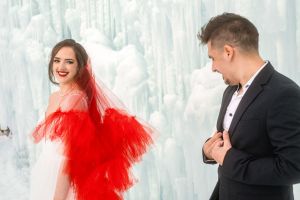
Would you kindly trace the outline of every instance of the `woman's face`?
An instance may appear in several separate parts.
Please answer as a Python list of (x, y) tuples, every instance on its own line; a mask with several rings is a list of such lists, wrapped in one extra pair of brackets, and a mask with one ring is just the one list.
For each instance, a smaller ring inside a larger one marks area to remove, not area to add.
[(55, 75), (55, 79), (60, 85), (69, 84), (70, 84), (74, 82), (74, 78), (76, 75), (78, 71), (78, 63), (76, 59), (75, 53), (71, 47), (62, 47), (57, 53), (54, 57), (52, 66), (54, 77)]

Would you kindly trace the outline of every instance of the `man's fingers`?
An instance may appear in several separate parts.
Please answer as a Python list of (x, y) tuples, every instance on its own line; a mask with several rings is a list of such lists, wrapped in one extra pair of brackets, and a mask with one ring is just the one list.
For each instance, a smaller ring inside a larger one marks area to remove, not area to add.
[(213, 136), (213, 138), (212, 136), (208, 142), (212, 143), (210, 144), (214, 143), (214, 142), (222, 137), (222, 133), (220, 132), (216, 132)]
[(229, 135), (227, 131), (224, 131), (223, 134), (223, 140), (229, 140)]
[(231, 145), (230, 138), (229, 137), (229, 133), (226, 131), (223, 132), (223, 137), (224, 145), (232, 146)]
[(215, 146), (216, 147), (222, 147), (224, 145), (224, 141), (220, 140), (221, 141), (216, 141)]
[(204, 144), (204, 146), (205, 150), (210, 151), (214, 146), (214, 145), (216, 142), (221, 140), (221, 138), (211, 138), (209, 141)]
[(215, 132), (215, 135), (214, 133), (213, 138), (218, 138), (222, 136), (222, 132)]
[(203, 148), (204, 152), (207, 157), (211, 157), (211, 152), (214, 147), (215, 146), (217, 142), (222, 141), (222, 133), (220, 132), (215, 132), (213, 136), (204, 144)]
[(223, 146), (223, 142), (221, 138), (219, 138), (212, 144), (212, 148), (217, 147)]

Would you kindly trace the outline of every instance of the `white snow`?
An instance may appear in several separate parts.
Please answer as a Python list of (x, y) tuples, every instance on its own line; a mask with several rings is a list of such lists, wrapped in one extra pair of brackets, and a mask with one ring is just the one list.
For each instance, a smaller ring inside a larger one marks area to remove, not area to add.
[[(279, 0), (268, 1), (254, 0), (235, 1), (231, 0), (165, 0), (161, 1), (157, 0), (51, 0), (45, 1), (25, 0), (21, 1), (7, 0), (0, 3), (0, 127), (9, 126), (13, 134), (12, 138), (0, 137), (0, 200), (24, 200), (28, 199), (29, 173), (39, 151), (30, 140), (29, 135), (39, 118), (43, 116), (50, 92), (58, 88), (49, 83), (47, 71), (50, 51), (54, 44), (62, 39), (71, 37), (81, 43), (86, 49), (91, 59), (94, 72), (125, 104), (130, 111), (154, 126), (158, 132), (155, 146), (133, 170), (139, 181), (126, 195), (126, 200), (200, 200), (207, 199), (216, 181), (217, 173), (215, 167), (207, 166), (202, 163), (201, 150), (203, 142), (213, 133), (223, 91), (225, 87), (221, 76), (211, 71), (206, 49), (199, 44), (196, 35), (201, 26), (212, 16), (225, 12), (236, 12), (247, 17), (257, 25), (260, 33), (260, 48), (262, 56), (273, 63), (277, 69), (300, 84), (300, 53), (300, 18), (299, 1), (293, 0), (286, 2)], [(300, 199), (300, 190), (298, 184), (293, 191)]]

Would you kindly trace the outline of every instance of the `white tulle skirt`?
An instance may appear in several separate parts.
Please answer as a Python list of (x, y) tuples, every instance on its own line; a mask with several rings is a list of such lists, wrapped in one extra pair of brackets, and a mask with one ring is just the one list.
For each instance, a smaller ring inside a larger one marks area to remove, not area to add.
[[(59, 140), (55, 141), (46, 140), (40, 142), (44, 144), (43, 145), (42, 150), (37, 161), (33, 167), (31, 171), (30, 184), (30, 200), (53, 200), (56, 188), (57, 179), (62, 166), (63, 162), (65, 158), (62, 154), (61, 149), (61, 143)], [(66, 200), (75, 200), (74, 194), (70, 188), (68, 196)]]

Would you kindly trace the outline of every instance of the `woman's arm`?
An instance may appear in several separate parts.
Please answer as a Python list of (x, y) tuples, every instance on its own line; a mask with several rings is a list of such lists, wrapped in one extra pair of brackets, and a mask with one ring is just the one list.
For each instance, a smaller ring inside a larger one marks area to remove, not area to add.
[(67, 197), (70, 189), (70, 183), (68, 173), (67, 175), (64, 171), (64, 166), (65, 164), (64, 161), (60, 168), (57, 179), (57, 182), (54, 195), (54, 199), (52, 200), (66, 200)]

